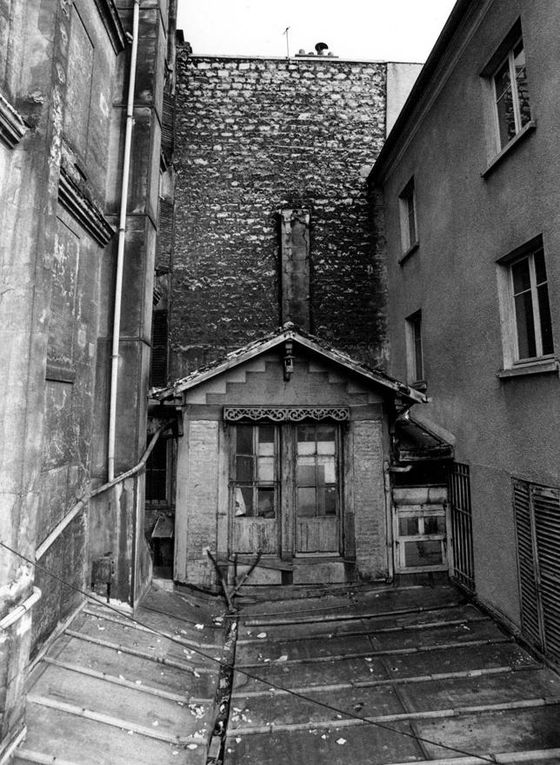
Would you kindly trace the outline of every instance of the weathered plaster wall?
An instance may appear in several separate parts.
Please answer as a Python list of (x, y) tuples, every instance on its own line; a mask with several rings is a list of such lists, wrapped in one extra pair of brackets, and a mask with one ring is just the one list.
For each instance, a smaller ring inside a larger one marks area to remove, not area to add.
[(177, 377), (280, 325), (280, 209), (305, 206), (310, 212), (311, 331), (374, 365), (384, 360), (385, 293), (382, 262), (376, 256), (368, 223), (365, 177), (384, 140), (386, 64), (339, 61), (335, 59), (266, 59), (189, 57), (185, 49), (178, 54), (176, 121), (176, 215), (171, 327), (172, 377)]
[[(560, 347), (560, 220), (557, 202), (560, 161), (556, 138), (560, 114), (556, 32), (560, 19), (560, 6), (553, 0), (538, 3), (522, 0), (499, 0), (490, 5), (483, 22), (456, 61), (452, 72), (436, 71), (433, 84), (440, 94), (422, 118), (413, 114), (409, 128), (413, 139), (391, 167), (385, 187), (391, 357), (391, 372), (400, 377), (406, 376), (404, 318), (421, 308), (424, 358), (430, 406), (414, 408), (414, 415), (434, 422), (456, 436), (456, 460), (470, 464), (474, 530), (476, 586), (479, 597), (519, 624), (517, 561), (511, 486), (511, 475), (545, 484), (559, 486), (560, 414), (558, 374), (535, 374), (501, 380), (497, 375), (504, 364), (496, 261), (541, 233), (544, 244), (555, 348)], [(528, 84), (532, 115), (537, 121), (536, 130), (515, 146), (486, 179), (481, 176), (497, 153), (491, 93), (486, 94), (480, 73), (520, 17), (527, 60)], [(415, 179), (419, 240), (418, 251), (401, 264), (398, 195), (413, 174)], [(469, 28), (469, 21), (449, 47), (457, 52)]]

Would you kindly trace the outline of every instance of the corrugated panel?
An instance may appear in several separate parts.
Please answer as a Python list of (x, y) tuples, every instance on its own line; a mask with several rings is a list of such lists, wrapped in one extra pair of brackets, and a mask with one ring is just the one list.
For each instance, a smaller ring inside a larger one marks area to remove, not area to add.
[(542, 649), (542, 641), (538, 602), (537, 571), (533, 543), (533, 530), (530, 488), (529, 483), (519, 480), (513, 480), (513, 499), (516, 525), (520, 587), (522, 631), (528, 641)]
[(555, 489), (533, 485), (532, 490), (532, 496), (534, 515), (540, 579), (540, 583), (546, 652), (556, 661), (560, 661), (560, 492)]

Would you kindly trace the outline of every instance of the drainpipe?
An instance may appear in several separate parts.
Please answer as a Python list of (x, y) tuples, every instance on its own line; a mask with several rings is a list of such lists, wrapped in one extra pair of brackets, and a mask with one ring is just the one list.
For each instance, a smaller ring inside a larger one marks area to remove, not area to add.
[(115, 448), (119, 350), (123, 277), (128, 193), (132, 139), (132, 133), (134, 121), (134, 98), (139, 30), (139, 20), (140, 0), (134, 0), (131, 56), (130, 63), (127, 110), (124, 151), (123, 156), (123, 172), (121, 190), (121, 202), (118, 235), (117, 263), (112, 344), (108, 439), (108, 481), (111, 482), (115, 476)]

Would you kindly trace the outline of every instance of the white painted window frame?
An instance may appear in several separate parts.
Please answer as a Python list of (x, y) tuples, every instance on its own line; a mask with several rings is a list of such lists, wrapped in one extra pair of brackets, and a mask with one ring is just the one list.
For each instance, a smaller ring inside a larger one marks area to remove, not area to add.
[[(540, 240), (529, 246), (522, 252), (498, 263), (498, 286), (504, 362), (504, 368), (509, 369), (519, 366), (530, 365), (540, 361), (554, 358), (554, 353), (548, 354), (543, 354), (542, 332), (538, 299), (537, 279), (535, 264), (535, 254), (544, 248)], [(533, 320), (535, 331), (536, 356), (519, 358), (519, 341), (517, 327), (517, 318), (515, 304), (515, 295), (513, 281), (513, 266), (526, 259), (529, 261), (529, 269)], [(547, 272), (547, 291), (549, 283)]]

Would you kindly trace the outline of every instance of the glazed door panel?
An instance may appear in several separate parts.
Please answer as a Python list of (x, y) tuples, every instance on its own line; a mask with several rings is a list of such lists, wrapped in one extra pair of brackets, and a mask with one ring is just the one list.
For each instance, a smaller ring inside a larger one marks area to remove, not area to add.
[(338, 445), (337, 431), (334, 425), (329, 423), (308, 423), (297, 425), (295, 431), (296, 452), (295, 459), (295, 554), (326, 553), (338, 554), (340, 546), (340, 509), (338, 471)]
[(263, 554), (279, 554), (279, 523), (278, 444), (279, 440), (277, 428), (269, 423), (257, 425), (238, 425), (235, 430), (233, 463), (232, 468), (234, 479), (232, 484), (233, 502), (233, 512), (231, 542), (231, 552), (236, 553), (253, 554), (259, 551)]

